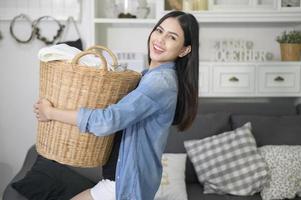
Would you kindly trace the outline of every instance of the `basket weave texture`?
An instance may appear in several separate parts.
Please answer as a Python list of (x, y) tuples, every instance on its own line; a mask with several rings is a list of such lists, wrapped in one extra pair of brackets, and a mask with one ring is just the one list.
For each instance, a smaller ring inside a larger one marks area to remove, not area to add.
[[(52, 102), (53, 106), (60, 109), (69, 109), (74, 110), (81, 107), (92, 108), (104, 108), (119, 101), (124, 96), (134, 89), (137, 85), (140, 79), (140, 74), (130, 70), (120, 72), (108, 71), (104, 57), (93, 51), (81, 52), (81, 55), (77, 55), (71, 63), (63, 61), (40, 62), (40, 98), (45, 98)], [(47, 158), (65, 164), (80, 167), (94, 167), (104, 165), (108, 160), (113, 144), (114, 134), (102, 137), (98, 137), (92, 134), (80, 133), (78, 127), (56, 121), (51, 121), (47, 122), (39, 122), (36, 145), (38, 153)], [(97, 54), (101, 59), (103, 64), (102, 68), (94, 68), (77, 64), (79, 59), (86, 54)]]

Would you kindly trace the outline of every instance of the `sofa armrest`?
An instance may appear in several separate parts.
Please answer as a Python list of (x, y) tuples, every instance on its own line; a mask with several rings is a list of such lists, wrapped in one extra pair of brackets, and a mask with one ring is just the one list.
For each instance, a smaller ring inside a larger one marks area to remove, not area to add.
[(14, 189), (11, 186), (12, 183), (22, 179), (31, 168), (33, 165), (38, 155), (36, 150), (35, 145), (32, 145), (28, 151), (21, 169), (20, 170), (17, 174), (10, 182), (5, 189), (3, 195), (3, 200), (13, 200), (11, 199), (18, 200), (26, 200), (26, 198), (20, 194)]

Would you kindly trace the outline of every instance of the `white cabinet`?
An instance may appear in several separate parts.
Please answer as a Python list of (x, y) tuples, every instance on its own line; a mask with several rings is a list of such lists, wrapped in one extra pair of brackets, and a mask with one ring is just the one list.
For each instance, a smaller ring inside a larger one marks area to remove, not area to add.
[(275, 65), (266, 64), (258, 68), (258, 73), (259, 85), (258, 92), (261, 94), (268, 94), (278, 96), (280, 92), (283, 95), (292, 95), (300, 93), (300, 65), (292, 64), (287, 64), (284, 66), (273, 64)]
[(233, 95), (240, 94), (249, 95), (254, 93), (255, 85), (254, 81), (255, 75), (255, 66), (248, 65), (236, 66), (228, 66), (214, 65), (212, 68), (213, 72), (213, 76), (212, 79), (213, 83), (213, 87), (212, 91), (218, 95), (230, 95), (235, 94)]
[[(290, 97), (301, 97), (301, 82), (300, 78), (301, 74), (301, 62), (283, 62), (249, 63), (223, 63), (201, 62), (200, 65), (200, 77), (199, 96), (202, 97), (279, 97), (283, 96)], [(207, 75), (209, 77), (203, 77)]]
[(200, 64), (199, 71), (199, 94), (201, 95), (209, 93), (209, 82), (210, 72), (210, 68), (209, 66), (201, 65)]

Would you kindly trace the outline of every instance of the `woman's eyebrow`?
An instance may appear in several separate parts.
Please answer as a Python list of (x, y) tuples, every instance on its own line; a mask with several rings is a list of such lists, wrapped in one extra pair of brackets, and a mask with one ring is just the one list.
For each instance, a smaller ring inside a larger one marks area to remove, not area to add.
[[(167, 32), (176, 36), (179, 37), (179, 36), (176, 32), (168, 31)], [(159, 25), (158, 27), (164, 31), (166, 30), (163, 28), (163, 27)]]

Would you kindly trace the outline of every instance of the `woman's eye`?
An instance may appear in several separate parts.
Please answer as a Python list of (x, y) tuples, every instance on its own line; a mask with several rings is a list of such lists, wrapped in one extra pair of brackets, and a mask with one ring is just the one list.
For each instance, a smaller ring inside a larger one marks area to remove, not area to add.
[(169, 36), (170, 39), (175, 40), (176, 40), (176, 37), (175, 37), (171, 35), (172, 36)]
[(164, 32), (159, 28), (158, 28), (155, 30), (159, 33), (160, 33)]

